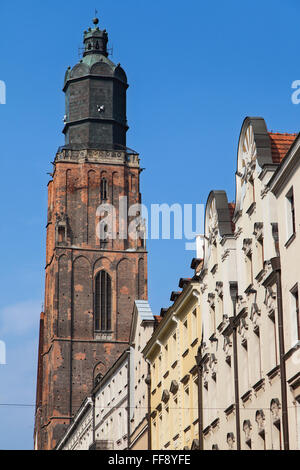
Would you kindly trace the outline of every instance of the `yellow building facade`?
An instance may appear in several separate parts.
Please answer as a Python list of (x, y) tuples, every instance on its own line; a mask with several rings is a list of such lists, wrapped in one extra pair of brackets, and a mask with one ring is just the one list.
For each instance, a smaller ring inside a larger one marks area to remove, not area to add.
[(151, 382), (150, 388), (151, 392), (150, 406), (151, 446), (153, 450), (179, 449), (190, 449), (198, 444), (198, 377), (195, 356), (196, 358), (201, 336), (201, 320), (199, 283), (191, 279), (181, 279), (180, 284), (182, 292), (172, 293), (171, 299), (174, 303), (164, 314), (143, 352), (145, 358), (148, 362), (150, 370)]

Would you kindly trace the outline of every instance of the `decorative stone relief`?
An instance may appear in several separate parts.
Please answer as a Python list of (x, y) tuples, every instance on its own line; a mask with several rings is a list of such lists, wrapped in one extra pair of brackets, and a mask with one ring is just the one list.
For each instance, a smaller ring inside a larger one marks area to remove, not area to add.
[(256, 239), (257, 240), (258, 240), (263, 237), (263, 223), (261, 222), (256, 222), (254, 225), (254, 229), (253, 233)]
[(218, 218), (216, 208), (216, 202), (214, 198), (209, 208), (208, 215), (208, 240), (210, 245), (212, 245), (216, 240), (218, 232)]
[(252, 248), (252, 239), (248, 238), (247, 238), (243, 240), (243, 245), (242, 249), (244, 252), (246, 256), (251, 254)]
[(274, 287), (270, 286), (266, 288), (265, 294), (265, 298), (264, 302), (267, 308), (267, 312), (269, 316), (274, 315), (274, 314), (276, 310), (276, 292)]

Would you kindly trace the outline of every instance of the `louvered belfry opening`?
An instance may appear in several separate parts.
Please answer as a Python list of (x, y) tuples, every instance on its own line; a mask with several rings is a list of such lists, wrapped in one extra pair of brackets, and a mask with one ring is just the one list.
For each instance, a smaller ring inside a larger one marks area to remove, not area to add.
[(111, 331), (111, 278), (106, 271), (101, 271), (96, 275), (95, 282), (95, 331)]

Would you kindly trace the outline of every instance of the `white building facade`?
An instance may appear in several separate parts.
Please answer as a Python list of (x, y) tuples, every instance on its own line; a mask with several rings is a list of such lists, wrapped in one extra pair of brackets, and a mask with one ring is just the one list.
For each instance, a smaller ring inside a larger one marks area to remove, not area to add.
[[(201, 428), (200, 449), (237, 449), (241, 450), (288, 449), (299, 449), (299, 407), (300, 361), (297, 362), (299, 334), (298, 285), (300, 278), (300, 254), (296, 234), (299, 230), (300, 221), (297, 217), (297, 206), (300, 202), (296, 182), (300, 183), (299, 152), (295, 155), (298, 139), (295, 134), (269, 133), (263, 118), (247, 118), (243, 124), (239, 140), (236, 179), (236, 202), (229, 205), (225, 191), (212, 191), (208, 198), (205, 215), (204, 259), (199, 278), (202, 295), (203, 338), (200, 350), (201, 396)], [(294, 163), (289, 165), (289, 152), (294, 154)]]

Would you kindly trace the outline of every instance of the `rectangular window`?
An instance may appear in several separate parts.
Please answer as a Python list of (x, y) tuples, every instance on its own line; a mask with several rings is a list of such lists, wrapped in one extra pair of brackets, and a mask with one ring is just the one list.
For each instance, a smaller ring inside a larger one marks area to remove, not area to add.
[(191, 330), (192, 336), (192, 341), (194, 341), (197, 337), (197, 313), (196, 308), (192, 313), (192, 332)]
[(252, 257), (252, 253), (248, 253), (250, 254), (247, 254), (246, 259), (247, 279), (248, 284), (247, 287), (252, 284), (253, 284), (253, 268)]
[(252, 177), (249, 181), (249, 203), (252, 204), (255, 202), (255, 190), (254, 181)]
[(153, 420), (152, 423), (152, 437), (153, 445), (153, 449), (156, 450), (157, 446), (157, 427), (156, 420)]
[(287, 194), (286, 196), (287, 218), (287, 240), (288, 240), (296, 233), (295, 214), (294, 195), (293, 188), (291, 188)]

